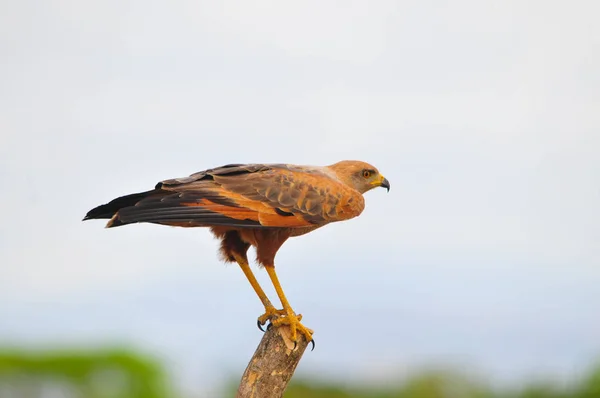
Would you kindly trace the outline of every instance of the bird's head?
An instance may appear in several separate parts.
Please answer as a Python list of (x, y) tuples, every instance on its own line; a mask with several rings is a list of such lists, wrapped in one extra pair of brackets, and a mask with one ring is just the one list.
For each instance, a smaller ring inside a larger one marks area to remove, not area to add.
[(379, 187), (386, 188), (389, 192), (390, 186), (389, 181), (381, 175), (375, 167), (362, 161), (344, 160), (327, 167), (335, 173), (337, 177), (347, 185), (355, 189), (361, 193), (364, 193), (374, 188)]

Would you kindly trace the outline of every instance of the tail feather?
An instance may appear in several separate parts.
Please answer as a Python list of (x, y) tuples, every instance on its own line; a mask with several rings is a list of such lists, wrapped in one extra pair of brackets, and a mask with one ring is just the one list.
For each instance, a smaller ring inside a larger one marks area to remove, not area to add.
[(108, 219), (107, 228), (142, 222), (185, 227), (206, 226), (255, 227), (263, 227), (257, 218), (256, 211), (242, 207), (227, 199), (220, 197), (213, 192), (197, 189), (193, 191), (180, 192), (158, 188), (153, 190), (124, 196), (115, 199), (106, 204), (97, 207), (89, 211), (83, 220), (96, 219)]
[(123, 196), (115, 199), (106, 204), (98, 206), (90, 210), (82, 220), (97, 219), (112, 219), (119, 210), (126, 207), (133, 206), (142, 199), (152, 196), (163, 196), (159, 193), (164, 192), (159, 189)]

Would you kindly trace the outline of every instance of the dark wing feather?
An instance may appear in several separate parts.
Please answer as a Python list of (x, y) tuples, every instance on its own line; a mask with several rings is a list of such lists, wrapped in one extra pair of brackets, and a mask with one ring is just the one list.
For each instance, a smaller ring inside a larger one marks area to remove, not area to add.
[(94, 208), (87, 213), (83, 220), (96, 219), (111, 219), (119, 209), (129, 206), (134, 206), (139, 201), (145, 198), (149, 198), (155, 195), (161, 196), (161, 191), (157, 189), (155, 190), (133, 194), (120, 197), (113, 200), (106, 204), (101, 205)]
[[(110, 226), (139, 222), (146, 222), (178, 225), (187, 224), (187, 226), (222, 225), (236, 227), (260, 226), (257, 220), (242, 218), (231, 218), (214, 210), (220, 204), (207, 200), (206, 195), (199, 193), (187, 192), (185, 193), (171, 193), (161, 198), (151, 198), (139, 201), (136, 205), (123, 208), (118, 211), (118, 215)], [(242, 214), (251, 217), (252, 213)]]

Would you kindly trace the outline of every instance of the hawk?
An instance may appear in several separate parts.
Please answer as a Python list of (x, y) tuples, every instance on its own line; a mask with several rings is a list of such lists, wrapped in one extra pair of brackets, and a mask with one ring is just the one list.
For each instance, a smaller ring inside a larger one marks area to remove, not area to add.
[[(221, 241), (220, 252), (225, 262), (237, 262), (264, 306), (265, 312), (256, 320), (260, 329), (269, 322), (275, 327), (289, 325), (291, 339), (296, 344), (298, 332), (314, 345), (313, 332), (301, 323), (302, 316), (293, 311), (284, 293), (275, 271), (275, 255), (287, 239), (306, 234), (329, 223), (351, 219), (361, 214), (365, 206), (363, 194), (376, 187), (385, 187), (389, 192), (390, 184), (375, 167), (365, 162), (346, 160), (327, 166), (305, 166), (286, 164), (231, 164), (199, 172), (186, 177), (167, 180), (158, 183), (153, 190), (122, 196), (89, 211), (84, 219), (108, 219), (107, 228), (142, 222), (183, 227), (207, 227)], [(266, 269), (282, 305), (282, 309), (275, 308), (257, 281), (249, 265), (247, 253), (250, 246), (255, 247), (257, 263)]]

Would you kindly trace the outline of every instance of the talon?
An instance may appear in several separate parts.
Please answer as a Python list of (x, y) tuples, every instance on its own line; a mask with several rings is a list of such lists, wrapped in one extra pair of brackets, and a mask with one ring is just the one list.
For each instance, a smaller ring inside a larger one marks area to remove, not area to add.
[(310, 342), (312, 345), (311, 352), (314, 351), (315, 346), (315, 342), (313, 338)]
[[(279, 310), (272, 306), (268, 307), (265, 307), (265, 313), (258, 317), (257, 322), (258, 327), (261, 331), (265, 332), (262, 326), (266, 325), (269, 321), (273, 322), (275, 320), (286, 314), (285, 310)], [(269, 330), (270, 324), (269, 323), (266, 330)]]
[[(314, 339), (312, 337), (313, 331), (304, 326), (300, 321), (302, 318), (302, 314), (295, 315), (291, 308), (285, 315), (276, 319), (271, 321), (271, 326), (279, 327), (285, 325), (290, 327), (291, 337), (290, 335), (290, 340), (294, 342), (294, 350), (297, 346), (297, 333), (301, 333), (309, 343)], [(314, 349), (314, 342), (313, 347)]]

